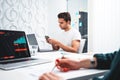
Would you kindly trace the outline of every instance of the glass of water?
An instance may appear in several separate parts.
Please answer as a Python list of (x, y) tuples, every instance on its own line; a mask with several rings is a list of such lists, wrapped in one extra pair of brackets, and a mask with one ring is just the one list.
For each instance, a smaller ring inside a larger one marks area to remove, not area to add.
[(38, 45), (32, 45), (31, 44), (30, 49), (31, 56), (33, 56), (37, 53), (38, 49)]

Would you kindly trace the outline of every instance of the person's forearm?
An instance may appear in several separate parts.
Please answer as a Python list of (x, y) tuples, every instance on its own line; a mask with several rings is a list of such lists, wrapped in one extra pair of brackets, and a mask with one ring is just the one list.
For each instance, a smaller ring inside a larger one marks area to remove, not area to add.
[(97, 62), (95, 56), (92, 60), (93, 61), (95, 62), (93, 64), (92, 62), (91, 64), (91, 59), (84, 59), (79, 61), (79, 64), (80, 68), (95, 68), (97, 66)]
[(58, 46), (64, 50), (65, 51), (71, 52), (78, 53), (78, 49), (73, 48), (69, 46), (66, 46), (59, 42), (58, 45)]

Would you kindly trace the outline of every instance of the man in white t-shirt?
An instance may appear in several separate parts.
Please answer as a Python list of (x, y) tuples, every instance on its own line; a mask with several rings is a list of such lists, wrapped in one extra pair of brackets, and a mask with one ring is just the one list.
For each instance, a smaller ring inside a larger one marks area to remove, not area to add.
[(64, 50), (65, 51), (69, 52), (73, 52), (77, 53), (79, 50), (80, 44), (81, 36), (80, 32), (73, 28), (72, 28), (70, 24), (71, 24), (71, 17), (69, 13), (67, 12), (62, 12), (64, 13), (59, 13), (58, 16), (58, 20), (60, 28), (64, 31), (61, 33), (62, 37), (61, 35), (59, 40), (51, 39), (53, 38), (48, 38), (48, 44), (49, 42), (52, 46), (54, 50), (59, 50), (60, 48)]

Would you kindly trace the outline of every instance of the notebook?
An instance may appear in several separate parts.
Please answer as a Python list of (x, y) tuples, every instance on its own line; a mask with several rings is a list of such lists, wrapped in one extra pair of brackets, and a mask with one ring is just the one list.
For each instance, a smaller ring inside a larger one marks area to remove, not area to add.
[(23, 31), (18, 31), (4, 30), (0, 30), (0, 69), (7, 70), (15, 69), (18, 68), (28, 66), (35, 65), (43, 63), (51, 62), (50, 60), (44, 59), (33, 58), (31, 57), (29, 49), (27, 40), (25, 34), (25, 32)]
[(31, 45), (38, 45), (38, 52), (46, 52), (57, 51), (55, 50), (47, 48), (45, 49), (40, 48), (40, 46), (38, 44), (35, 34), (27, 34), (27, 36), (29, 44), (29, 45), (33, 46)]

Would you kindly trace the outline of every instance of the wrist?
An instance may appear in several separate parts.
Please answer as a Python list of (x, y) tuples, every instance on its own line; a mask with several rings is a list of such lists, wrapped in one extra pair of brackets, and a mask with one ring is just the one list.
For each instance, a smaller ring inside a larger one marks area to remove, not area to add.
[(92, 69), (96, 67), (97, 65), (96, 58), (92, 57), (94, 58), (90, 59), (90, 68)]
[(79, 60), (79, 67), (82, 68), (95, 68), (96, 66), (96, 59), (94, 58), (90, 59), (89, 57), (89, 59), (85, 59)]
[(83, 60), (79, 60), (78, 65), (79, 63), (79, 68), (84, 68), (84, 64)]

